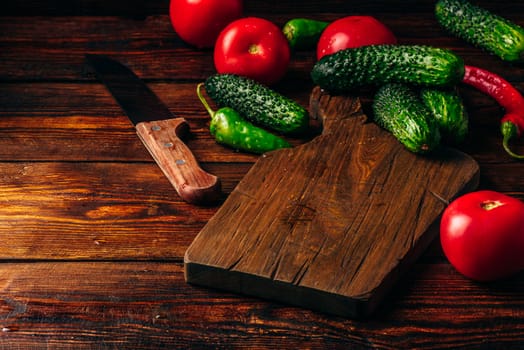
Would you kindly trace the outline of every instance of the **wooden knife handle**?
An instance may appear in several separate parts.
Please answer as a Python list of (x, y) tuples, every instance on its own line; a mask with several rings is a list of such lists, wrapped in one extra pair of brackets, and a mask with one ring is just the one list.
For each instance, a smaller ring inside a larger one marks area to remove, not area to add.
[(194, 204), (209, 204), (216, 201), (220, 196), (221, 190), (221, 186), (219, 178), (202, 170), (193, 154), (181, 138), (189, 130), (189, 126), (183, 118), (172, 119), (148, 122), (143, 122), (136, 125), (137, 134), (168, 179), (175, 188), (177, 192), (186, 202)]

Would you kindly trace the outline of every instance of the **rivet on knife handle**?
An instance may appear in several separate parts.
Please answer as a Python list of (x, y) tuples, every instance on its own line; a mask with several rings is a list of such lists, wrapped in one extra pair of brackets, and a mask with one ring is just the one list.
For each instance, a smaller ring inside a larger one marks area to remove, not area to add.
[(159, 166), (181, 197), (186, 201), (193, 204), (206, 204), (214, 202), (219, 198), (221, 191), (221, 186), (219, 178), (208, 173), (201, 168), (194, 156), (180, 137), (185, 133), (188, 128), (187, 122), (181, 118), (171, 119), (147, 122), (143, 122), (136, 125), (137, 134)]

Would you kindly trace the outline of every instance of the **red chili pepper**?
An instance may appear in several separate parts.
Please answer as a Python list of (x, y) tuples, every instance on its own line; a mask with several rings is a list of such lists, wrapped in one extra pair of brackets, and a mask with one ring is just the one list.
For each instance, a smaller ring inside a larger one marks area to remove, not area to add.
[(513, 158), (524, 159), (524, 155), (515, 154), (509, 147), (509, 140), (520, 137), (524, 132), (524, 98), (518, 90), (507, 81), (498, 75), (489, 71), (476, 67), (466, 65), (463, 82), (474, 87), (480, 91), (487, 94), (497, 101), (498, 104), (505, 109), (505, 114), (501, 121), (501, 132), (503, 136), (503, 147)]

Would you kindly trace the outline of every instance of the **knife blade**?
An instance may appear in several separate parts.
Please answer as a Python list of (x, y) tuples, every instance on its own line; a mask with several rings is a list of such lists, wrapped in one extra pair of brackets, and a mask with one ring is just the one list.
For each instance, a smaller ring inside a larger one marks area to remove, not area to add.
[(94, 70), (97, 77), (106, 87), (134, 125), (136, 129), (137, 134), (151, 155), (182, 199), (189, 203), (196, 204), (209, 204), (220, 198), (221, 188), (220, 178), (203, 170), (193, 154), (182, 140), (185, 134), (189, 133), (189, 125), (184, 118), (174, 116), (170, 110), (146, 84), (130, 69), (118, 61), (103, 55), (88, 54), (86, 57), (87, 61)]

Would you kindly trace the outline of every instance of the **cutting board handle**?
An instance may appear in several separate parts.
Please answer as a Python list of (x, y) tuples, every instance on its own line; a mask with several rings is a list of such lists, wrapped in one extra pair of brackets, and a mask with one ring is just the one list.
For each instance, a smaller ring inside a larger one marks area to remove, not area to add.
[[(329, 132), (340, 127), (344, 120), (350, 118), (358, 118), (363, 123), (367, 122), (368, 120), (367, 116), (362, 113), (362, 106), (359, 98), (341, 98), (330, 95), (318, 86), (315, 86), (310, 96), (309, 107), (312, 118), (318, 118), (322, 125), (323, 133)], [(334, 98), (338, 99), (336, 103), (331, 103), (330, 100)]]

